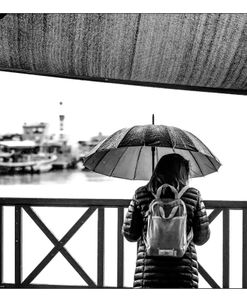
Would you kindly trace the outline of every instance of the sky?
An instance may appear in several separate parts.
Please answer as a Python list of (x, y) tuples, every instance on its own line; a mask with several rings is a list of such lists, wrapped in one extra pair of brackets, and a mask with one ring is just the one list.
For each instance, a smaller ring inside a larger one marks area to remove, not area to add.
[(218, 172), (202, 178), (193, 180), (193, 184), (197, 185), (209, 199), (246, 199), (245, 184), (245, 172), (247, 168), (247, 163), (244, 157), (247, 151), (246, 132), (246, 120), (247, 104), (245, 96), (214, 93), (209, 93), (136, 86), (94, 82), (32, 75), (4, 72), (0, 72), (1, 93), (0, 134), (12, 132), (22, 132), (23, 123), (44, 122), (49, 123), (49, 134), (59, 134), (59, 102), (63, 101), (63, 112), (65, 116), (64, 131), (72, 145), (79, 140), (87, 140), (101, 132), (105, 135), (109, 135), (120, 129), (137, 125), (151, 124), (153, 113), (155, 117), (155, 124), (160, 124), (177, 127), (191, 132), (204, 142), (222, 164)]

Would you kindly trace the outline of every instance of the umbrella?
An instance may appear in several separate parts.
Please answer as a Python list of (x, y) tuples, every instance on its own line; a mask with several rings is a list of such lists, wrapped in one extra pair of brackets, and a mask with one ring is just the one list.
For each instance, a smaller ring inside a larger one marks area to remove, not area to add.
[(146, 180), (150, 179), (155, 165), (164, 154), (177, 153), (181, 155), (185, 158), (190, 161), (191, 169), (191, 177), (201, 177), (217, 171), (221, 165), (218, 159), (212, 153), (196, 136), (189, 132), (176, 127), (150, 124), (121, 129), (109, 136), (93, 148), (83, 159), (84, 166), (90, 170), (104, 175), (127, 179)]

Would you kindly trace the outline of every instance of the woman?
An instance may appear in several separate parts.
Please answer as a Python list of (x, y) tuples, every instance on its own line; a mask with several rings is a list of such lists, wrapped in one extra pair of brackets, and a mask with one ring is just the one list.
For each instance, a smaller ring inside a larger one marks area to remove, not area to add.
[(200, 192), (196, 189), (191, 187), (186, 191), (182, 197), (187, 209), (187, 232), (189, 233), (192, 227), (194, 232), (193, 240), (189, 245), (185, 254), (182, 258), (176, 258), (161, 256), (155, 257), (147, 256), (144, 240), (147, 228), (147, 219), (145, 214), (148, 210), (150, 202), (154, 199), (154, 196), (159, 186), (166, 183), (172, 185), (179, 191), (188, 183), (190, 171), (189, 166), (189, 162), (181, 156), (174, 153), (162, 157), (158, 163), (152, 176), (148, 184), (137, 189), (128, 209), (122, 230), (126, 239), (130, 241), (137, 241), (138, 245), (136, 265), (134, 280), (134, 288), (198, 288), (198, 265), (195, 245), (203, 245), (210, 237), (209, 223), (204, 204), (201, 199)]

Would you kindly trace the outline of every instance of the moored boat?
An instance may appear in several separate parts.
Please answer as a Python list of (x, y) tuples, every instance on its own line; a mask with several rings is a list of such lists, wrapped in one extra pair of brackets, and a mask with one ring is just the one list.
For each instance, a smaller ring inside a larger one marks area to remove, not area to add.
[(34, 142), (29, 140), (25, 140), (23, 141), (0, 141), (0, 171), (3, 173), (29, 172), (37, 173), (50, 171), (52, 168), (52, 163), (57, 159), (57, 155), (41, 152), (41, 147)]

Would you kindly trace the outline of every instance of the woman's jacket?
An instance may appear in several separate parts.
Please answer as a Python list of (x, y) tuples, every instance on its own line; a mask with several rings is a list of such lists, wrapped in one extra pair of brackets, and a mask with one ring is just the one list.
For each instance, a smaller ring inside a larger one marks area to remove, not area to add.
[(147, 256), (144, 240), (147, 228), (147, 221), (146, 212), (148, 211), (150, 202), (154, 199), (153, 194), (148, 190), (148, 186), (144, 186), (137, 189), (133, 198), (130, 203), (122, 229), (123, 236), (129, 241), (137, 241), (137, 256), (135, 273), (134, 278), (134, 287), (139, 288), (198, 288), (198, 265), (195, 245), (202, 245), (208, 240), (210, 235), (209, 222), (205, 207), (198, 190), (190, 187), (181, 198), (185, 203), (187, 211), (187, 233), (193, 228), (194, 235), (193, 240), (189, 245), (185, 255), (181, 258), (176, 258), (161, 256), (155, 257)]

